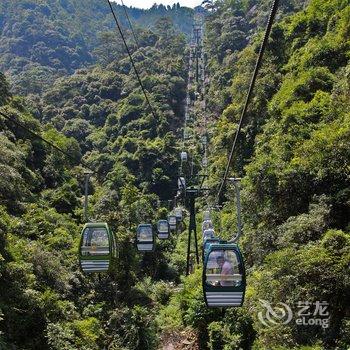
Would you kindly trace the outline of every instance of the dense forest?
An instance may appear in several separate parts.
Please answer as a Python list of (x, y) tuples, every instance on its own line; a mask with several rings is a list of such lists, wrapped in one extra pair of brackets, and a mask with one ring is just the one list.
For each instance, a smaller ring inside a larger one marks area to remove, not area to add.
[[(154, 111), (149, 108), (114, 24), (106, 1), (57, 0), (43, 1), (26, 0), (10, 1), (0, 2), (0, 111), (10, 118), (0, 118), (0, 350), (190, 349), (229, 350), (249, 349), (348, 350), (350, 346), (350, 101), (350, 2), (346, 0), (289, 0), (281, 1), (241, 133), (230, 174), (241, 178), (244, 231), (240, 243), (246, 265), (247, 287), (244, 305), (239, 308), (208, 308), (203, 299), (201, 262), (185, 277), (188, 216), (183, 225), (183, 231), (157, 243), (154, 253), (138, 254), (134, 243), (137, 224), (167, 218), (176, 192), (184, 123), (193, 17), (196, 11), (205, 14), (204, 37), (204, 57), (208, 86), (205, 98), (209, 140), (209, 175), (204, 184), (211, 189), (209, 196), (197, 200), (197, 224), (199, 233), (203, 209), (216, 195), (244, 103), (272, 2), (265, 0), (228, 0), (206, 1), (202, 8), (194, 10), (176, 5), (169, 7), (155, 5), (149, 10), (127, 8), (139, 43), (134, 41), (121, 6), (114, 4), (134, 60)], [(79, 267), (78, 250), (83, 223), (84, 175), (86, 167), (95, 170), (90, 179), (89, 217), (108, 222), (117, 239), (117, 259), (110, 274), (84, 275)], [(329, 326), (276, 322), (266, 325), (259, 318), (264, 309), (263, 300), (275, 305), (286, 304), (296, 313), (299, 303), (327, 303)], [(213, 221), (222, 238), (228, 240), (236, 229), (237, 220), (234, 191), (227, 185), (223, 206), (213, 214)], [(200, 101), (195, 101), (193, 119), (195, 170), (200, 167), (201, 147), (196, 143), (203, 127)], [(68, 153), (67, 157), (19, 126), (16, 121)]]
[[(85, 2), (78, 0), (62, 0), (42, 1), (34, 0), (20, 1), (2, 0), (0, 6), (0, 70), (8, 74), (11, 79), (12, 91), (18, 94), (42, 93), (45, 86), (50, 86), (57, 78), (71, 75), (77, 69), (87, 67), (97, 63), (105, 64), (111, 61), (120, 59), (124, 54), (124, 49), (116, 31), (112, 16), (105, 1), (89, 0), (89, 7)], [(139, 37), (139, 45), (146, 48), (149, 44), (148, 40), (153, 40), (148, 35), (144, 37), (142, 29), (154, 28), (158, 19), (166, 17), (171, 19), (176, 31), (183, 33), (188, 36), (191, 32), (193, 10), (175, 4), (172, 6), (154, 5), (150, 10), (133, 9), (126, 9)], [(122, 6), (117, 3), (113, 3), (122, 26), (129, 32), (127, 19)], [(136, 45), (131, 41), (132, 46)]]

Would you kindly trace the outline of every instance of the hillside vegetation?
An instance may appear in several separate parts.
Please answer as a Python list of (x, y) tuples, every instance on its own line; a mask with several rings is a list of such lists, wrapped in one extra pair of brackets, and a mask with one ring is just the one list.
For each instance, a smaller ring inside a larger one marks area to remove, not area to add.
[[(242, 201), (244, 232), (240, 242), (246, 264), (248, 289), (243, 307), (234, 309), (208, 309), (203, 301), (201, 264), (189, 277), (184, 277), (187, 236), (186, 230), (158, 243), (154, 254), (138, 254), (134, 245), (136, 227), (141, 222), (155, 222), (168, 214), (177, 185), (188, 68), (188, 36), (192, 23), (192, 10), (179, 7), (154, 6), (149, 10), (129, 9), (140, 45), (138, 49), (127, 31), (133, 56), (156, 115), (149, 110), (105, 3), (100, 1), (57, 0), (45, 1), (18, 0), (0, 2), (0, 77), (0, 110), (69, 153), (73, 158), (67, 158), (13, 123), (0, 117), (0, 350), (117, 350), (136, 349), (281, 350), (348, 350), (350, 344), (349, 293), (350, 239), (350, 146), (350, 4), (348, 0), (286, 0), (281, 3), (234, 158), (231, 175), (242, 177)], [(206, 97), (210, 140), (208, 185), (212, 189), (209, 201), (215, 198), (247, 92), (271, 2), (263, 0), (209, 1), (205, 30), (206, 70), (209, 76), (209, 91)], [(77, 254), (83, 219), (83, 163), (95, 170), (90, 182), (90, 217), (108, 222), (117, 237), (118, 259), (110, 275), (86, 276), (80, 271)], [(260, 300), (269, 301), (273, 306), (286, 302), (296, 314), (299, 302), (328, 302), (329, 327), (276, 323), (266, 327), (257, 316), (265, 310)], [(236, 230), (236, 213), (233, 189), (227, 186), (223, 208), (212, 215), (222, 239), (229, 239)], [(206, 199), (198, 200), (198, 232)], [(201, 147), (195, 147), (196, 157), (201, 158)], [(126, 26), (120, 7), (118, 14)]]
[[(25, 95), (29, 93), (41, 94), (46, 87), (51, 85), (55, 79), (71, 74), (77, 69), (86, 67), (97, 62), (106, 63), (121, 58), (124, 54), (124, 47), (115, 28), (115, 24), (106, 1), (94, 0), (85, 1), (75, 0), (59, 0), (43, 1), (31, 0), (21, 1), (3, 0), (0, 4), (0, 70), (6, 73), (11, 79), (12, 91)], [(150, 37), (143, 37), (142, 28), (153, 28), (159, 19), (166, 17), (172, 20), (178, 33), (190, 34), (192, 21), (193, 9), (181, 7), (177, 4), (172, 6), (155, 5), (149, 10), (131, 8), (127, 11), (139, 37), (139, 44), (143, 47), (147, 47)], [(127, 37), (131, 39), (129, 26), (122, 5), (112, 3), (122, 27), (127, 31)], [(130, 39), (131, 48), (135, 51), (135, 43)]]
[[(183, 294), (183, 302), (178, 305), (183, 315), (184, 323), (198, 329), (200, 339), (212, 349), (287, 349), (308, 346), (313, 349), (347, 349), (349, 342), (349, 271), (350, 253), (349, 220), (350, 216), (349, 197), (349, 109), (350, 7), (348, 1), (321, 1), (313, 0), (305, 9), (281, 20), (274, 26), (268, 48), (239, 141), (231, 174), (242, 178), (244, 235), (242, 242), (248, 273), (248, 289), (244, 307), (238, 310), (217, 311), (209, 310), (204, 305), (201, 288), (197, 287), (201, 278), (200, 273), (190, 278)], [(238, 13), (244, 9), (236, 3), (218, 3), (218, 10), (208, 18), (206, 42), (212, 91), (208, 96), (210, 110), (213, 116), (211, 147), (211, 183), (214, 188), (218, 186), (244, 102), (261, 39), (260, 35), (245, 48), (244, 40), (230, 40), (232, 28), (242, 26)], [(299, 326), (292, 322), (286, 325), (278, 324), (266, 328), (256, 316), (263, 308), (259, 300), (268, 300), (274, 305), (284, 301), (297, 313), (299, 301), (325, 301), (329, 303), (330, 327)], [(219, 218), (224, 238), (229, 238), (235, 230), (235, 214), (234, 193), (228, 189), (226, 196), (227, 202)], [(238, 31), (238, 38), (244, 37), (244, 28)], [(221, 45), (228, 47), (227, 42), (231, 48), (222, 51)], [(227, 13), (231, 13), (234, 18), (227, 19)]]
[[(157, 309), (154, 304), (166, 303), (170, 291), (167, 281), (177, 280), (180, 272), (169, 265), (169, 250), (175, 245), (173, 240), (160, 244), (153, 256), (143, 257), (136, 252), (133, 242), (134, 231), (140, 221), (157, 219), (166, 213), (166, 209), (157, 208), (159, 201), (171, 198), (177, 179), (173, 168), (178, 167), (176, 137), (180, 124), (182, 99), (185, 95), (186, 68), (182, 59), (186, 44), (183, 36), (178, 36), (169, 21), (165, 19), (158, 24), (162, 31), (144, 32), (143, 36), (149, 39), (149, 44), (137, 52), (137, 64), (157, 114), (156, 119), (149, 111), (125, 56), (104, 69), (99, 66), (77, 71), (67, 79), (58, 79), (41, 100), (36, 103), (11, 95), (5, 78), (1, 74), (1, 110), (71, 154), (78, 162), (71, 161), (8, 121), (1, 119), (1, 258), (0, 307), (2, 316), (1, 327), (2, 349), (100, 349), (105, 343), (111, 348), (153, 349), (156, 343), (154, 315)], [(82, 221), (82, 205), (83, 167), (76, 166), (81, 158), (95, 171), (91, 191), (93, 208), (91, 216), (108, 221), (117, 236), (120, 262), (111, 277), (95, 278), (84, 277), (78, 268), (77, 247)], [(150, 278), (160, 281), (154, 285)]]

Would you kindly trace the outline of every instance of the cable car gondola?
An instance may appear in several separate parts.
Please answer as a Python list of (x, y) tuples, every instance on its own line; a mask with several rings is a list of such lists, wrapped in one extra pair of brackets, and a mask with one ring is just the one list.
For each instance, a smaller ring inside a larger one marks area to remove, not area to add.
[(210, 212), (211, 211), (207, 210), (203, 212), (203, 219), (204, 221), (209, 220), (211, 221), (211, 217)]
[(215, 233), (214, 229), (210, 228), (203, 231), (203, 243), (206, 239), (210, 239), (215, 238)]
[(188, 156), (186, 151), (182, 151), (180, 155), (181, 159), (181, 161), (187, 162), (186, 161), (188, 160)]
[(246, 283), (244, 264), (242, 255), (237, 245), (232, 243), (225, 243), (221, 244), (211, 244), (205, 258), (202, 278), (203, 280), (203, 289), (205, 301), (208, 307), (235, 307), (242, 306), (244, 299)]
[(137, 236), (136, 240), (137, 246), (138, 251), (153, 251), (155, 247), (153, 229), (151, 224), (139, 224), (137, 230)]
[(177, 207), (179, 208), (175, 208), (174, 211), (175, 216), (177, 220), (177, 222), (181, 222), (183, 219), (183, 211), (181, 207)]
[(165, 239), (169, 238), (169, 224), (167, 220), (159, 220), (157, 224), (158, 238), (161, 239)]
[(208, 229), (213, 229), (213, 224), (211, 220), (204, 220), (202, 224), (202, 232), (203, 232)]
[(218, 237), (214, 237), (214, 238), (204, 240), (203, 242), (202, 253), (202, 260), (204, 263), (205, 259), (205, 258), (209, 250), (210, 245), (213, 244), (217, 244), (225, 241), (221, 241)]
[(99, 273), (108, 271), (111, 265), (111, 261), (116, 257), (116, 245), (115, 236), (110, 231), (107, 223), (102, 222), (92, 223), (91, 222), (84, 225), (81, 236), (79, 253), (80, 267), (84, 273)]
[(168, 216), (168, 220), (169, 226), (171, 231), (176, 231), (177, 227), (177, 220), (175, 215), (170, 215)]

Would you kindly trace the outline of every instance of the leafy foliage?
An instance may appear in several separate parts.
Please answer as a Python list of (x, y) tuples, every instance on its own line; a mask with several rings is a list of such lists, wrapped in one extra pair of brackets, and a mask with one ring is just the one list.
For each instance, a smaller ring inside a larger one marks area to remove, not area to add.
[[(258, 349), (278, 349), (304, 346), (345, 349), (346, 338), (340, 330), (347, 322), (347, 274), (344, 269), (349, 262), (349, 197), (348, 155), (349, 132), (348, 127), (349, 99), (349, 4), (345, 2), (314, 0), (302, 11), (282, 19), (274, 26), (268, 48), (243, 130), (239, 138), (239, 147), (234, 160), (233, 171), (242, 178), (243, 211), (245, 227), (242, 242), (249, 273), (248, 286), (245, 310), (259, 309), (259, 299), (268, 300), (273, 304), (282, 301), (293, 307), (300, 301), (326, 300), (329, 304), (331, 327), (325, 330), (315, 327), (301, 327), (292, 322), (287, 325), (279, 325), (266, 329), (258, 319), (253, 319), (253, 326), (256, 333), (252, 347)], [(234, 56), (231, 52), (221, 52), (223, 68), (227, 59), (231, 64), (230, 79), (218, 89), (217, 80), (213, 82), (218, 95), (227, 96), (222, 114), (213, 127), (212, 184), (217, 185), (216, 174), (221, 174), (243, 104), (256, 54), (257, 38)], [(230, 344), (237, 344), (234, 331), (227, 332), (229, 324), (217, 319), (208, 329), (210, 336), (209, 347), (228, 348), (225, 341), (231, 337)], [(227, 223), (227, 216), (235, 213), (234, 195), (232, 191), (228, 191), (224, 209), (219, 217), (225, 231), (233, 231), (232, 219)], [(215, 113), (223, 100), (213, 95), (210, 109)], [(214, 34), (216, 29), (208, 26), (208, 37)], [(222, 16), (220, 4), (214, 16)], [(209, 62), (209, 69), (215, 66), (216, 58)], [(215, 49), (210, 39), (207, 44), (210, 49)]]
[[(349, 195), (350, 87), (349, 83), (350, 7), (347, 1), (330, 0), (286, 1), (282, 3), (239, 141), (239, 149), (234, 159), (233, 172), (242, 177), (242, 200), (244, 224), (242, 243), (248, 274), (248, 286), (244, 308), (231, 310), (209, 309), (203, 304), (202, 271), (197, 267), (189, 277), (180, 276), (185, 269), (186, 231), (159, 243), (154, 254), (138, 255), (134, 247), (134, 232), (140, 222), (165, 218), (169, 210), (161, 205), (173, 198), (176, 186), (187, 72), (186, 34), (190, 33), (193, 11), (184, 7), (155, 5), (150, 10), (128, 9), (139, 40), (139, 47), (129, 41), (133, 56), (155, 113), (149, 110), (106, 7), (99, 1), (54, 0), (49, 2), (22, 0), (0, 2), (0, 67), (10, 78), (12, 90), (4, 75), (0, 73), (0, 107), (3, 112), (71, 154), (73, 159), (68, 159), (8, 120), (0, 119), (0, 346), (6, 350), (35, 349), (155, 349), (161, 346), (161, 334), (189, 332), (201, 349), (346, 350), (350, 343), (349, 305), (350, 218)], [(234, 1), (207, 1), (208, 12), (205, 41), (207, 69), (209, 75), (208, 110), (210, 114), (210, 187), (218, 185), (245, 98), (270, 3), (264, 0)], [(82, 207), (83, 175), (82, 160), (96, 171), (90, 182), (90, 216), (109, 223), (117, 237), (118, 257), (111, 275), (85, 277), (80, 273), (76, 255), (83, 216)], [(257, 318), (261, 299), (274, 303), (285, 302), (295, 311), (298, 301), (328, 301), (331, 327), (300, 327), (294, 322), (266, 327)], [(229, 239), (236, 228), (234, 193), (228, 188), (223, 210), (214, 214), (214, 221), (224, 239)]]
[[(40, 94), (53, 84), (56, 79), (73, 73), (76, 69), (86, 67), (98, 61), (105, 63), (110, 63), (115, 59), (124, 57), (124, 50), (122, 42), (116, 35), (113, 19), (107, 4), (97, 0), (93, 0), (86, 3), (75, 0), (55, 0), (50, 2), (29, 0), (17, 2), (6, 0), (0, 4), (0, 70), (6, 72), (11, 78), (11, 84), (16, 92), (23, 94), (31, 93)], [(139, 44), (144, 48), (153, 42), (153, 38), (143, 34), (141, 28), (155, 27), (158, 20), (163, 17), (171, 18), (178, 32), (190, 33), (193, 11), (178, 4), (173, 6), (155, 5), (147, 10), (128, 8), (129, 15), (136, 28), (137, 35), (140, 36)], [(129, 28), (121, 5), (113, 4), (123, 28)], [(132, 46), (136, 44), (129, 42)], [(129, 29), (127, 35), (129, 37)]]
[[(111, 348), (154, 349), (157, 345), (155, 310), (170, 299), (172, 285), (160, 280), (178, 280), (179, 273), (170, 267), (170, 252), (175, 244), (175, 239), (160, 245), (154, 255), (139, 256), (133, 245), (134, 232), (140, 221), (155, 221), (168, 212), (165, 208), (154, 211), (160, 201), (171, 198), (176, 177), (178, 147), (174, 136), (180, 127), (182, 115), (181, 103), (185, 95), (185, 67), (182, 58), (186, 43), (183, 35), (176, 33), (170, 20), (164, 18), (154, 31), (144, 30), (142, 36), (146, 43), (134, 55), (150, 99), (156, 111), (156, 117), (150, 113), (125, 55), (111, 62), (104, 68), (97, 66), (77, 71), (69, 77), (57, 79), (43, 95), (27, 98), (11, 97), (6, 79), (1, 75), (0, 86), (2, 111), (71, 155), (67, 158), (10, 121), (1, 119), (1, 167), (0, 276), (1, 342), (17, 349), (98, 349), (107, 345)], [(112, 275), (101, 279), (84, 277), (80, 272), (76, 256), (82, 213), (83, 168), (77, 166), (83, 158), (96, 172), (91, 185), (91, 214), (109, 222), (117, 234), (119, 258)], [(139, 283), (146, 277), (147, 284), (159, 279), (150, 297)]]

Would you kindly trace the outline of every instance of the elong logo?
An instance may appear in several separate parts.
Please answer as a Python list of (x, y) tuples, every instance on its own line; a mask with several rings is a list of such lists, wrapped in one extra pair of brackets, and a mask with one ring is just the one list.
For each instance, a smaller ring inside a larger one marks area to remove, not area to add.
[(291, 321), (293, 317), (293, 313), (290, 307), (286, 304), (281, 302), (277, 304), (277, 306), (273, 308), (269, 302), (265, 300), (259, 299), (260, 304), (265, 307), (265, 312), (261, 311), (258, 313), (258, 317), (261, 322), (266, 326), (270, 326), (274, 324), (282, 323), (283, 324), (287, 324)]
[[(320, 326), (325, 329), (329, 327), (330, 323), (330, 319), (328, 309), (329, 304), (325, 301), (318, 301), (314, 302), (304, 301), (306, 302), (300, 301), (297, 304), (298, 311), (296, 313), (295, 324), (299, 326)], [(285, 303), (281, 302), (274, 306), (272, 306), (270, 302), (262, 299), (259, 299), (260, 304), (266, 309), (258, 312), (258, 318), (262, 324), (268, 327), (278, 324), (287, 324), (291, 322), (294, 315), (291, 307)]]

